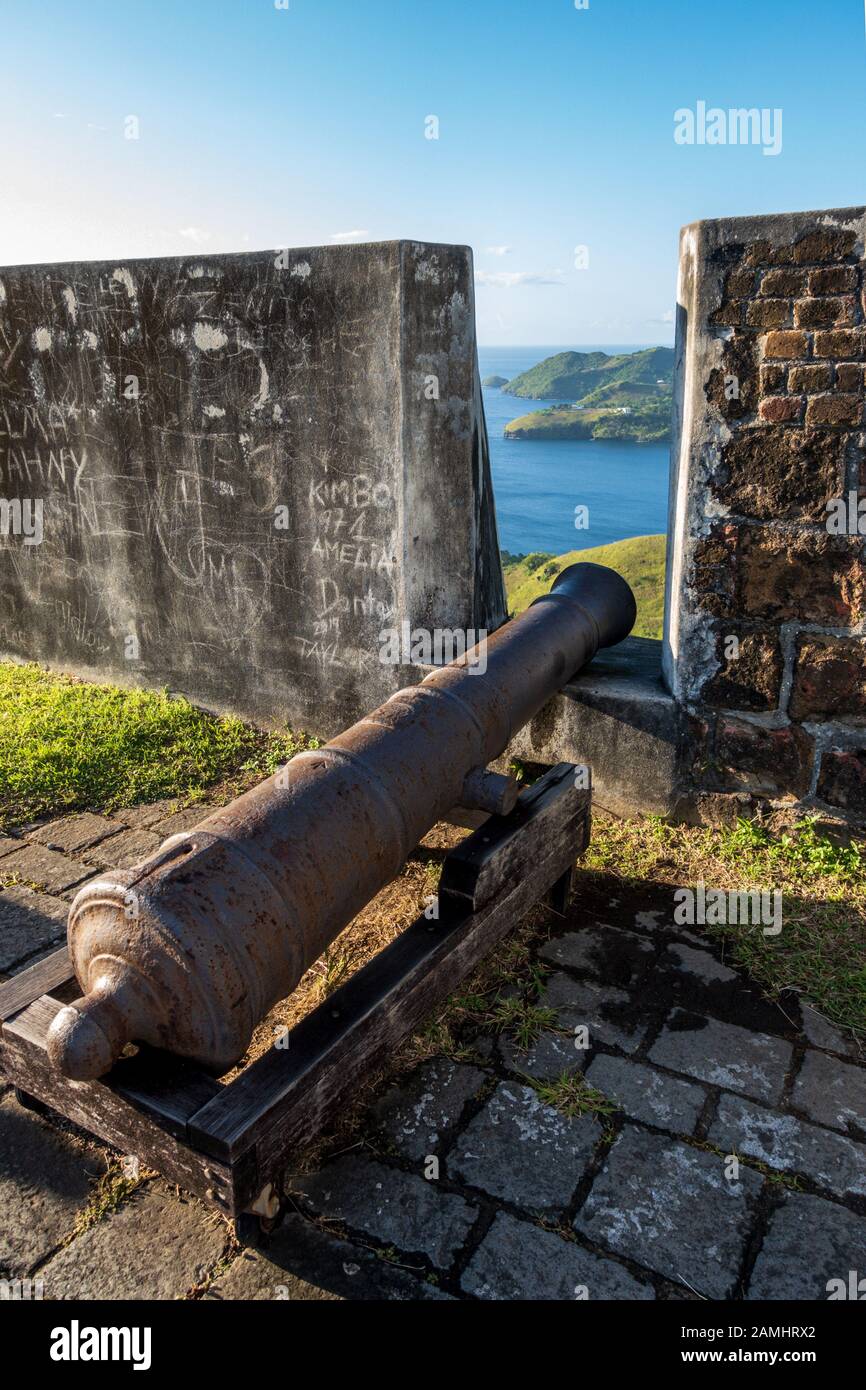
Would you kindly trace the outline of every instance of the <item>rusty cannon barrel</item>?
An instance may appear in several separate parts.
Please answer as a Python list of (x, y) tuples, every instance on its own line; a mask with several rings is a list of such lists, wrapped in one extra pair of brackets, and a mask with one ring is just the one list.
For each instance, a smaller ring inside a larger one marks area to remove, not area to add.
[(57, 1013), (47, 1041), (51, 1060), (67, 1077), (85, 1081), (106, 1073), (132, 1040), (164, 1048), (220, 1073), (235, 1063), (247, 1049), (254, 1029), (274, 1003), (290, 994), (305, 971), (377, 892), (400, 871), (413, 848), (435, 823), (459, 805), (506, 813), (516, 802), (516, 782), (486, 769), (516, 733), (598, 650), (626, 638), (635, 621), (635, 599), (626, 581), (606, 567), (585, 563), (568, 567), (531, 607), (450, 665), (439, 667), (417, 685), (403, 690), (322, 748), (297, 754), (284, 768), (188, 832), (171, 836), (155, 854), (133, 869), (111, 873), (85, 885), (73, 900), (68, 921), (68, 950), (83, 996)]

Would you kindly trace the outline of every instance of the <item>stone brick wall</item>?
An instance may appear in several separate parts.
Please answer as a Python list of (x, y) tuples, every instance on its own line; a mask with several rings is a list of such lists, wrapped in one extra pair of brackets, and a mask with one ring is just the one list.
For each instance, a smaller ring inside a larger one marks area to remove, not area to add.
[(684, 229), (681, 240), (668, 594), (664, 661), (666, 678), (684, 713), (683, 776), (689, 810), (713, 817), (766, 805), (805, 807), (866, 824), (866, 570), (856, 502), (866, 495), (864, 380), (866, 373), (866, 303), (863, 274), (866, 209), (856, 209), (698, 223)]

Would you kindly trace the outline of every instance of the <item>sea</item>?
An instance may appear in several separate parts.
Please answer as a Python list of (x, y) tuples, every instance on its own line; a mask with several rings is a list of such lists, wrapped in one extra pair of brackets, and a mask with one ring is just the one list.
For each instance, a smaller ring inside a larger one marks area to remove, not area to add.
[[(639, 444), (618, 441), (506, 440), (502, 431), (509, 421), (553, 402), (535, 402), (507, 395), (499, 388), (483, 390), (500, 546), (516, 555), (539, 551), (557, 554), (594, 547), (633, 536), (663, 533), (667, 528), (669, 443)], [(494, 374), (510, 379), (559, 351), (604, 351), (609, 354), (637, 351), (637, 346), (573, 345), (566, 347), (482, 347), (478, 348), (481, 379)], [(575, 519), (589, 523), (577, 529)]]

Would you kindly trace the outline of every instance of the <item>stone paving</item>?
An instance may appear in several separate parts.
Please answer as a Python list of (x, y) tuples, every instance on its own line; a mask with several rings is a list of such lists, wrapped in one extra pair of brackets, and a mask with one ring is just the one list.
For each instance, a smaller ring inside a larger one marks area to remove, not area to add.
[[(576, 898), (565, 919), (550, 912), (529, 955), (546, 972), (540, 1004), (556, 1015), (526, 1051), (509, 1035), (471, 1034), (458, 1060), (439, 1055), (380, 1087), (351, 1146), (311, 1173), (285, 1175), (286, 1216), (256, 1249), (240, 1250), (221, 1219), (153, 1176), (101, 1206), (93, 1196), (116, 1155), (62, 1120), (25, 1111), (0, 1082), (0, 1277), (41, 1279), (45, 1298), (366, 1299), (826, 1299), (828, 1280), (866, 1276), (866, 1054), (794, 994), (772, 1004), (707, 939), (672, 926), (672, 890), (648, 883), (642, 891), (578, 874)], [(166, 803), (112, 816), (74, 815), (0, 838), (0, 873), (10, 885), (0, 896), (0, 970), (11, 975), (62, 940), (68, 903), (78, 886), (105, 867), (133, 862), (170, 832), (201, 819), (201, 808), (174, 814)], [(564, 1078), (582, 1076), (601, 1103), (594, 1113), (567, 1114), (553, 1102)]]

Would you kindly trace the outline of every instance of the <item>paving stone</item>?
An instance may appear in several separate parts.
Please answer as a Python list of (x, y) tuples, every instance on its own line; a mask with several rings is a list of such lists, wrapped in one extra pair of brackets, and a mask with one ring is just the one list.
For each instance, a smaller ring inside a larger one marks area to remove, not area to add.
[[(855, 1286), (866, 1273), (866, 1219), (819, 1197), (803, 1194), (788, 1194), (784, 1206), (772, 1213), (767, 1233), (756, 1261), (746, 1297), (751, 1300), (827, 1300), (833, 1292), (839, 1298), (843, 1290), (829, 1281), (842, 1280), (846, 1296), (850, 1297), (851, 1271), (856, 1271)], [(856, 1291), (861, 1300), (866, 1294), (865, 1285)]]
[(793, 1089), (791, 1100), (792, 1106), (804, 1112), (813, 1120), (849, 1133), (853, 1138), (866, 1139), (866, 1069), (843, 1062), (820, 1052), (809, 1051), (805, 1055)]
[(678, 972), (706, 985), (735, 983), (739, 979), (737, 972), (724, 965), (711, 952), (677, 943), (668, 946), (660, 962), (662, 966), (669, 966)]
[(151, 824), (150, 830), (162, 840), (169, 836), (192, 829), (210, 814), (212, 807), (205, 804), (199, 804), (193, 807), (182, 810)]
[(51, 849), (72, 854), (91, 845), (121, 830), (124, 826), (102, 816), (88, 812), (69, 816), (43, 824), (29, 836), (30, 842), (37, 842)]
[(866, 1047), (858, 1045), (858, 1040), (836, 1028), (816, 1010), (810, 1006), (806, 1000), (800, 999), (803, 1031), (813, 1046), (851, 1057), (857, 1060), (866, 1061)]
[(841, 1135), (805, 1123), (793, 1116), (771, 1111), (735, 1096), (722, 1096), (717, 1115), (709, 1131), (709, 1140), (726, 1150), (754, 1157), (774, 1168), (804, 1175), (839, 1196), (849, 1194), (866, 1195), (866, 1148)]
[(132, 867), (152, 854), (161, 844), (165, 837), (140, 829), (128, 829), (83, 852), (89, 864), (104, 869), (120, 869)]
[(527, 1075), (539, 1080), (555, 1080), (567, 1073), (582, 1071), (586, 1063), (587, 1051), (575, 1048), (573, 1037), (546, 1030), (529, 1049), (524, 1051), (504, 1034), (498, 1040), (499, 1053), (506, 1067), (522, 1075)]
[(104, 1164), (97, 1153), (88, 1151), (17, 1103), (10, 1091), (0, 1101), (0, 1275), (24, 1276), (51, 1253), (74, 1227), (76, 1213), (85, 1206), (90, 1194), (92, 1179), (104, 1172)]
[(674, 1009), (662, 1033), (650, 1050), (650, 1060), (675, 1071), (680, 1071), (704, 1081), (771, 1102), (779, 1101), (792, 1054), (791, 1044), (769, 1034), (753, 1032), (733, 1024)]
[(562, 1301), (579, 1299), (628, 1300), (652, 1300), (655, 1292), (649, 1284), (640, 1283), (615, 1261), (600, 1257), (577, 1244), (503, 1213), (498, 1213), (490, 1230), (473, 1256), (460, 1282), (464, 1290), (482, 1299), (532, 1301)]
[(705, 1103), (706, 1093), (699, 1085), (666, 1075), (643, 1063), (599, 1053), (594, 1059), (587, 1072), (587, 1079), (590, 1084), (618, 1103), (630, 1117), (648, 1124), (688, 1134), (692, 1133)]
[(499, 1085), (488, 1102), (457, 1139), (448, 1160), (448, 1173), (497, 1197), (534, 1211), (565, 1207), (571, 1199), (602, 1133), (597, 1122), (591, 1115), (569, 1118), (542, 1102), (532, 1088), (506, 1082)]
[(485, 1073), (477, 1068), (456, 1063), (447, 1058), (436, 1058), (420, 1067), (407, 1082), (391, 1090), (373, 1106), (373, 1113), (402, 1154), (409, 1158), (420, 1160), (437, 1151), (441, 1136), (441, 1132), (457, 1122), (468, 1100), (476, 1094), (487, 1078)]
[(559, 1025), (569, 1029), (584, 1025), (588, 1027), (591, 1045), (596, 1041), (619, 1047), (624, 1051), (633, 1052), (640, 1045), (648, 1022), (626, 991), (612, 986), (603, 986), (584, 981), (578, 982), (561, 971), (551, 976), (540, 1002), (543, 1006), (557, 1009)]
[(79, 882), (89, 872), (86, 866), (64, 854), (50, 850), (39, 844), (30, 843), (3, 858), (2, 869), (4, 874), (16, 874), (24, 883), (37, 885), (41, 889), (57, 893)]
[(654, 944), (644, 936), (611, 926), (597, 924), (579, 932), (572, 932), (549, 941), (539, 952), (540, 958), (549, 963), (591, 973), (604, 983), (626, 988), (641, 974), (654, 954)]
[(147, 828), (171, 814), (171, 808), (175, 804), (173, 800), (168, 799), (121, 809), (111, 813), (114, 820), (129, 828)]
[(425, 1253), (438, 1267), (447, 1267), (463, 1244), (477, 1216), (477, 1211), (459, 1196), (440, 1190), (435, 1180), (428, 1180), (362, 1157), (350, 1156), (338, 1160), (318, 1173), (295, 1180), (295, 1188), (308, 1198), (320, 1215), (366, 1232), (385, 1245), (393, 1244), (402, 1251)]
[(212, 1283), (202, 1301), (339, 1301), (339, 1297), (303, 1280), (274, 1264), (265, 1256), (254, 1250), (244, 1250), (223, 1275)]
[(221, 1256), (226, 1243), (226, 1229), (194, 1201), (177, 1199), (159, 1182), (134, 1192), (127, 1202), (82, 1233), (41, 1269), (45, 1299), (142, 1300), (166, 1300), (178, 1298), (198, 1283)]
[(742, 1166), (736, 1183), (725, 1179), (723, 1163), (717, 1156), (627, 1125), (613, 1146), (575, 1222), (576, 1229), (598, 1243), (712, 1299), (728, 1299), (733, 1296), (761, 1185), (760, 1176)]
[(0, 970), (10, 971), (20, 962), (24, 961), (50, 945), (61, 940), (65, 934), (68, 905), (45, 894), (23, 887), (4, 888), (0, 893)]
[(322, 1231), (306, 1218), (292, 1213), (269, 1237), (266, 1252), (247, 1250), (233, 1263), (228, 1272), (213, 1283), (204, 1298), (208, 1300), (269, 1300), (304, 1301), (346, 1299), (357, 1301), (453, 1301), (452, 1297), (427, 1279), (422, 1272), (417, 1276), (379, 1257), (370, 1250)]
[(0, 859), (16, 850), (21, 849), (23, 844), (21, 839), (0, 834)]

